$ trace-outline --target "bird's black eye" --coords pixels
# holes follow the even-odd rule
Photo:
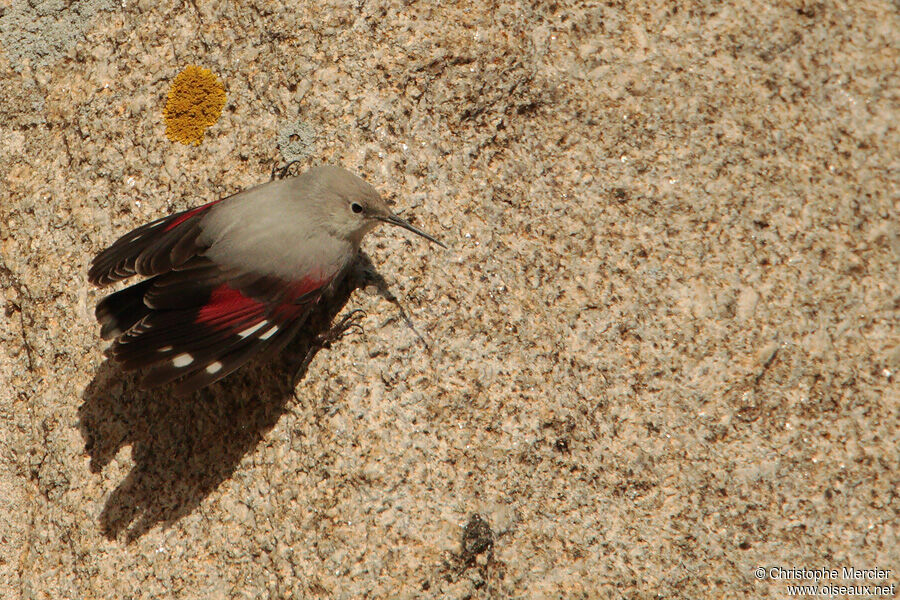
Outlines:
[[[352,212],[359,214],[359,213],[363,212],[363,207],[359,204],[355,202],[351,204],[351,208]]]

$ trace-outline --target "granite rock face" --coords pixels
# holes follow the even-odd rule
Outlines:
[[[28,3],[14,0],[0,14],[0,511],[0,598],[423,598],[782,597],[791,579],[755,578],[756,567],[892,569],[884,583],[900,584],[898,525],[900,475],[900,133],[900,16],[896,2],[470,3],[380,1],[308,3]],[[450,244],[445,252],[396,230],[369,237],[354,277],[316,319],[319,328],[355,307],[365,309],[364,330],[318,352],[295,390],[289,384],[294,355],[246,369],[186,399],[137,389],[136,378],[106,361],[92,310],[101,293],[85,281],[91,256],[140,223],[264,182],[291,142],[301,168],[328,161],[361,173],[408,218]],[[172,80],[188,63],[207,67],[221,79],[229,100],[197,148],[167,141],[162,112]],[[48,28],[21,25],[31,13]]]

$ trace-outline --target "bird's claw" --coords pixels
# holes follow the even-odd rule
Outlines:
[[[313,344],[323,348],[329,348],[331,344],[343,338],[350,330],[355,329],[364,335],[365,331],[360,322],[367,314],[363,309],[354,309],[345,316],[334,326],[326,332],[320,335],[314,340]]]
[[[338,332],[337,337],[336,337],[330,341],[335,341],[341,337],[348,330],[355,327],[359,329],[360,333],[364,333],[364,330],[359,322],[368,315],[363,309],[352,309],[347,315],[343,317],[339,323],[325,334],[327,336],[334,334],[334,332]]]
[[[294,164],[301,162],[300,160],[294,160],[289,162],[283,167],[278,167],[277,165],[273,165],[271,173],[270,180],[283,179]]]
[[[346,315],[334,326],[327,331],[318,335],[312,341],[303,360],[296,370],[292,379],[292,385],[295,387],[301,375],[305,372],[318,349],[330,348],[331,344],[343,338],[350,330],[355,329],[364,335],[365,331],[360,322],[367,314],[363,309],[353,309]]]

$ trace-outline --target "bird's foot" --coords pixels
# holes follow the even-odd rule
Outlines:
[[[302,162],[299,160],[295,160],[288,162],[284,167],[278,167],[277,165],[273,165],[270,180],[281,179],[285,177],[292,166],[297,163]]]
[[[295,371],[292,380],[292,386],[295,387],[299,380],[306,371],[315,354],[318,350],[330,348],[333,343],[343,338],[350,330],[355,329],[364,334],[364,330],[360,322],[367,314],[363,309],[354,309],[345,316],[334,326],[327,331],[316,336],[310,343],[303,360]]]

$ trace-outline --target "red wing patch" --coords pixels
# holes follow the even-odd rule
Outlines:
[[[265,303],[247,296],[226,284],[222,284],[213,290],[208,301],[197,313],[196,321],[219,329],[231,327],[261,318],[267,313],[269,306]],[[288,321],[301,315],[308,309],[308,303],[303,298],[322,288],[326,281],[310,277],[290,286],[286,294],[271,309],[271,317],[278,322]]]
[[[220,328],[227,327],[236,321],[242,321],[255,313],[262,314],[266,308],[264,304],[251,298],[246,297],[239,290],[231,288],[228,284],[223,284],[213,290],[208,302],[201,307],[197,315],[197,321],[201,323],[210,324]]]
[[[298,282],[291,282],[272,276],[238,275],[231,279],[215,264],[203,258],[191,268],[160,275],[110,296],[101,303],[97,313],[108,336],[116,338],[112,353],[126,369],[153,367],[144,379],[144,384],[151,387],[182,378],[177,390],[183,394],[212,383],[239,368],[254,356],[278,351],[292,339],[332,278],[323,278],[317,273]]]

